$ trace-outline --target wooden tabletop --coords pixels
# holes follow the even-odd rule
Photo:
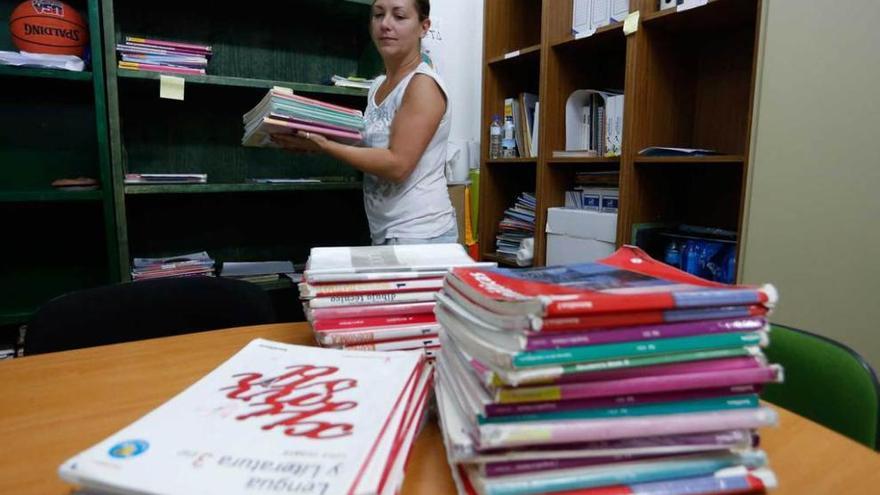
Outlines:
[[[209,372],[252,339],[259,337],[295,344],[313,345],[308,325],[301,323],[287,323],[200,333],[27,357],[0,362],[0,490],[4,494],[65,494],[72,488],[58,477],[57,468],[66,459],[103,439],[155,408]],[[780,409],[780,427],[762,429],[762,446],[768,453],[770,466],[780,479],[780,487],[774,494],[874,494],[880,484],[880,455],[859,444],[790,412]],[[419,435],[407,468],[403,494],[451,494],[455,492],[436,420],[431,421]]]

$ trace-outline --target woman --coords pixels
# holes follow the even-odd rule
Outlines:
[[[276,135],[272,138],[287,149],[322,151],[364,172],[364,202],[373,244],[399,244],[457,242],[457,221],[448,194],[444,171],[447,143],[450,126],[450,114],[445,86],[435,71],[422,60],[420,43],[430,27],[429,0],[375,0],[372,7],[370,27],[371,36],[384,63],[386,74],[377,78],[369,91],[365,117],[364,148],[341,144],[314,133],[299,132],[297,136]]]

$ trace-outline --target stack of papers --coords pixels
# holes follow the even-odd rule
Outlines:
[[[525,239],[534,238],[535,224],[536,199],[533,193],[522,192],[518,195],[514,205],[504,211],[503,217],[499,224],[496,239],[496,253],[500,261],[522,266],[517,255]],[[531,257],[522,259],[531,266]]]
[[[318,343],[324,346],[348,349],[375,350],[420,349],[432,358],[439,347],[439,326],[433,313],[435,297],[442,284],[442,278],[451,267],[494,267],[495,263],[478,263],[471,259],[460,244],[410,245],[312,248],[304,275],[304,282],[299,285],[300,297],[304,302],[305,314],[311,325]]]
[[[398,494],[403,481],[406,462],[423,417],[433,371],[419,352],[377,353],[331,350],[256,339],[194,384],[138,420],[60,465],[60,477],[85,488],[89,493],[144,494],[197,494],[287,493],[314,494]]]
[[[73,71],[83,71],[85,66],[82,59],[73,55],[67,55],[45,54],[24,52],[0,51],[0,65],[59,69]]]
[[[204,252],[193,253],[170,257],[158,258],[134,258],[131,276],[133,281],[161,278],[191,276],[213,276],[215,263],[208,253]]]
[[[359,110],[352,109],[297,95],[289,88],[275,87],[269,91],[257,105],[243,116],[244,128],[243,145],[259,147],[278,147],[271,140],[271,134],[295,134],[299,131],[321,134],[327,138],[346,144],[357,144],[363,140],[362,132],[364,128],[363,113]]]
[[[335,86],[365,89],[369,89],[372,85],[374,81],[373,79],[367,79],[356,77],[344,77],[335,75],[331,77],[331,81]]]
[[[125,175],[124,184],[161,184],[184,183],[207,183],[207,174],[190,174],[182,173],[178,174],[172,173],[163,174],[157,173],[129,173]]]
[[[118,44],[116,48],[119,56],[118,67],[123,69],[184,74],[205,74],[208,61],[212,54],[212,47],[207,45],[129,36],[126,36],[124,43]]]
[[[768,363],[760,348],[768,344],[767,313],[777,300],[773,286],[727,286],[700,279],[654,260],[638,248],[626,246],[600,262],[520,270],[455,268],[447,275],[435,309],[441,332],[442,349],[437,360],[437,398],[446,448],[461,493],[527,494],[610,487],[608,493],[711,494],[736,486],[740,494],[776,485],[764,452],[757,449],[758,429],[776,423],[776,412],[760,404],[758,393],[764,384],[783,380],[781,367]]]
[[[295,273],[293,263],[289,261],[235,262],[228,262],[223,262],[220,272],[220,277],[233,278],[248,281],[254,283],[269,282],[278,280],[282,276],[293,278]]]

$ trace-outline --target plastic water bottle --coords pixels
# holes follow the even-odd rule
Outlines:
[[[489,156],[490,159],[497,159],[501,157],[501,149],[502,135],[503,131],[499,115],[495,114],[490,125]]]
[[[516,152],[515,129],[512,116],[506,116],[503,127],[503,134],[501,146],[502,150],[502,158],[516,158],[517,156]]]
[[[673,240],[667,246],[664,256],[664,262],[668,264],[677,268],[681,265],[681,253],[679,250],[678,243]]]

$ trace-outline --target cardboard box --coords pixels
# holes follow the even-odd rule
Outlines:
[[[559,208],[549,208],[546,226],[547,242],[546,265],[551,265],[590,262],[612,254],[616,248],[617,213],[605,213],[587,210]]]

